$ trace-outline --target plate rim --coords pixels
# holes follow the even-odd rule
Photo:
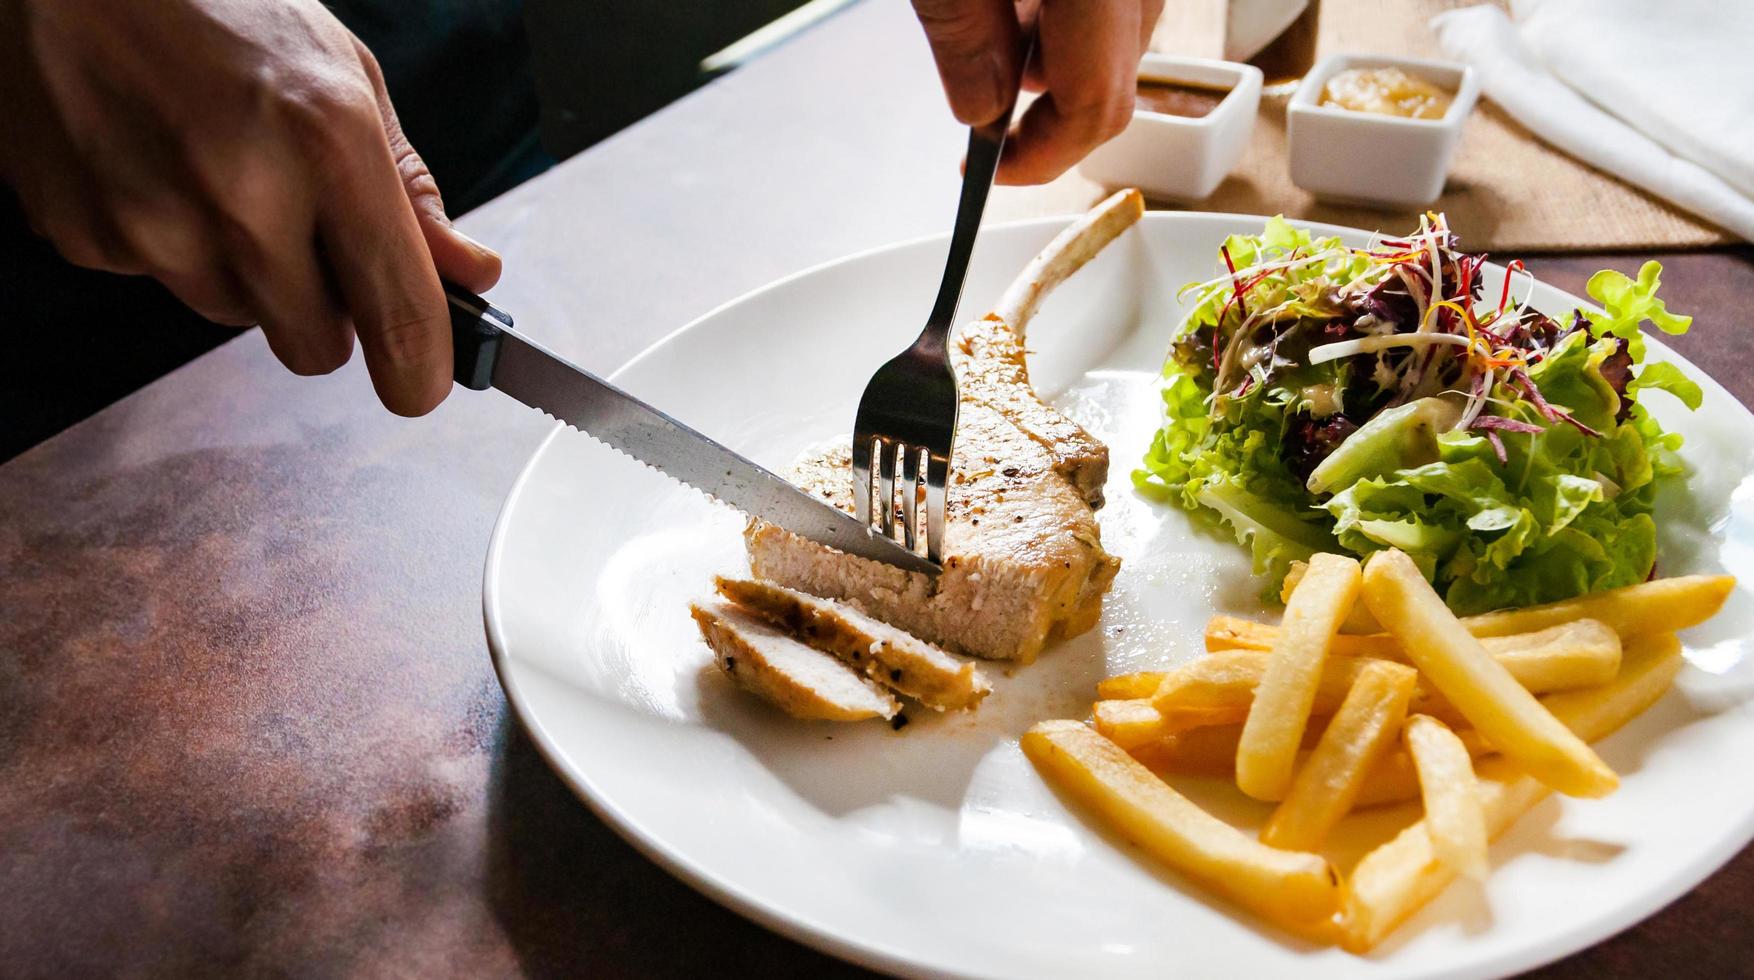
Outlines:
[[[987,974],[930,966],[890,944],[850,938],[804,914],[779,909],[705,869],[644,831],[585,775],[561,763],[562,750],[542,722],[530,711],[509,672],[498,585],[510,517],[538,466],[567,424],[556,421],[522,467],[496,514],[482,572],[483,626],[495,675],[515,719],[550,770],[607,826],[649,861],[719,905],[767,929],[817,951],[863,967],[907,977],[983,977]],[[1537,969],[1600,944],[1660,912],[1696,888],[1754,840],[1753,811],[1743,820],[1739,831],[1692,861],[1675,867],[1644,894],[1658,900],[1644,911],[1633,902],[1615,912],[1548,937],[1520,954],[1511,950],[1474,966],[1495,975]],[[655,340],[610,372],[606,378],[615,383],[660,349],[730,309],[807,277],[883,254],[950,239],[947,231],[888,242],[810,265],[726,300]],[[1263,223],[1271,216],[1230,212],[1149,210],[1139,219],[1143,224],[1168,218]],[[1037,227],[1064,227],[1084,215],[1080,212],[1008,221],[982,227],[981,235]],[[1709,374],[1655,337],[1660,355],[1692,368],[1704,387],[1715,391],[1754,416],[1753,412]],[[1373,235],[1382,233],[1338,224],[1283,218],[1294,226],[1325,234]],[[1564,289],[1534,280],[1586,309],[1600,308]],[[1429,974],[1435,978],[1474,976],[1473,968],[1456,968]]]

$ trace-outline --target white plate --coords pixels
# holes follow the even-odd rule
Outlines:
[[[1684,893],[1754,837],[1754,785],[1735,762],[1754,756],[1754,616],[1741,590],[1718,619],[1687,636],[1690,665],[1677,690],[1602,748],[1625,782],[1606,801],[1547,801],[1493,847],[1494,873],[1484,890],[1454,886],[1367,959],[1302,944],[1234,912],[1084,820],[1041,783],[1018,749],[1017,736],[1037,719],[1086,716],[1098,678],[1194,656],[1203,622],[1214,612],[1262,613],[1239,547],[1134,494],[1127,477],[1156,426],[1154,382],[1183,283],[1209,276],[1223,235],[1259,230],[1261,218],[1153,212],[1053,295],[1030,330],[1036,384],[1108,442],[1114,455],[1102,536],[1124,563],[1098,629],[1052,648],[1034,665],[1004,676],[976,715],[937,717],[915,711],[909,727],[795,723],[737,691],[714,670],[685,608],[717,572],[744,570],[740,517],[573,432],[559,428],[536,454],[506,502],[490,547],[484,591],[488,636],[508,699],[551,764],[599,815],[660,864],[717,900],[791,937],[873,967],[909,974],[1164,976],[1442,977],[1508,974],[1554,959],[1611,935]],[[805,272],[725,306],[653,347],[617,373],[620,383],[770,466],[781,467],[806,444],[847,430],[868,371],[913,337],[942,268],[942,239],[890,247]],[[1687,434],[1691,497],[1670,493],[1661,503],[1663,573],[1754,569],[1754,417],[1709,381],[1704,410],[1690,415],[1664,393],[1648,396],[1661,421]],[[992,227],[982,236],[965,304],[979,313],[1065,220]],[[1220,784],[1182,786],[1228,819],[1256,823],[1264,813]],[[1379,813],[1337,847],[1354,851],[1410,818],[1406,808]],[[1536,306],[1569,311],[1574,299],[1541,287]]]

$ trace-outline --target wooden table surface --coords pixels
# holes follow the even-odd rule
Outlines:
[[[483,554],[499,501],[549,425],[501,396],[460,392],[428,419],[398,420],[376,407],[359,364],[316,381],[287,375],[252,331],[1,468],[0,481],[0,974],[30,978],[96,974],[498,975],[507,973],[672,976],[765,969],[781,976],[859,974],[717,907],[645,860],[588,812],[546,768],[509,714],[485,652],[478,601]],[[467,230],[505,250],[509,274],[493,296],[534,333],[589,366],[608,370],[686,320],[775,277],[842,254],[947,229],[961,144],[904,3],[863,4],[467,218]],[[1754,855],[1747,851],[1697,890],[1644,924],[1542,972],[1549,977],[1746,976]],[[1754,294],[1754,255],[1743,251],[1665,257],[1670,306],[1698,316],[1695,332],[1677,343],[1747,404],[1754,403],[1754,337],[1742,308]],[[1602,263],[1632,270],[1634,257],[1543,259],[1535,271],[1574,291]],[[1048,196],[1009,191],[998,206],[1024,214]]]

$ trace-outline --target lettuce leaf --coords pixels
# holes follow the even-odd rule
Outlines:
[[[1260,393],[1232,401],[1224,415],[1215,419],[1208,412],[1205,389],[1192,373],[1176,372],[1166,377],[1162,390],[1166,422],[1153,439],[1142,468],[1133,473],[1134,484],[1143,494],[1182,506],[1217,526],[1231,529],[1239,543],[1250,545],[1255,573],[1268,579],[1266,588],[1275,590],[1293,561],[1306,560],[1313,552],[1336,547],[1325,519],[1310,508],[1302,484],[1286,469],[1279,447],[1285,405]]]
[[[1703,397],[1701,386],[1683,373],[1675,364],[1668,362],[1657,362],[1645,366],[1629,385],[1629,390],[1635,393],[1644,390],[1664,390],[1676,397],[1690,410],[1696,410],[1702,405]]]
[[[1604,307],[1601,313],[1585,311],[1585,316],[1599,333],[1606,333],[1630,340],[1636,336],[1641,322],[1648,320],[1665,333],[1673,335],[1686,333],[1691,325],[1691,317],[1671,314],[1655,295],[1660,283],[1661,263],[1651,260],[1643,264],[1636,281],[1615,270],[1602,270],[1593,275],[1585,286],[1588,294]]]

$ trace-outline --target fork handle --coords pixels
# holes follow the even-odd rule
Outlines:
[[[985,206],[998,167],[1022,84],[1022,78],[1036,45],[1034,25],[1026,25],[1018,71],[1010,101],[996,119],[981,126],[971,127],[959,201],[944,273],[935,303],[920,339],[947,348],[948,336],[954,324]]]

